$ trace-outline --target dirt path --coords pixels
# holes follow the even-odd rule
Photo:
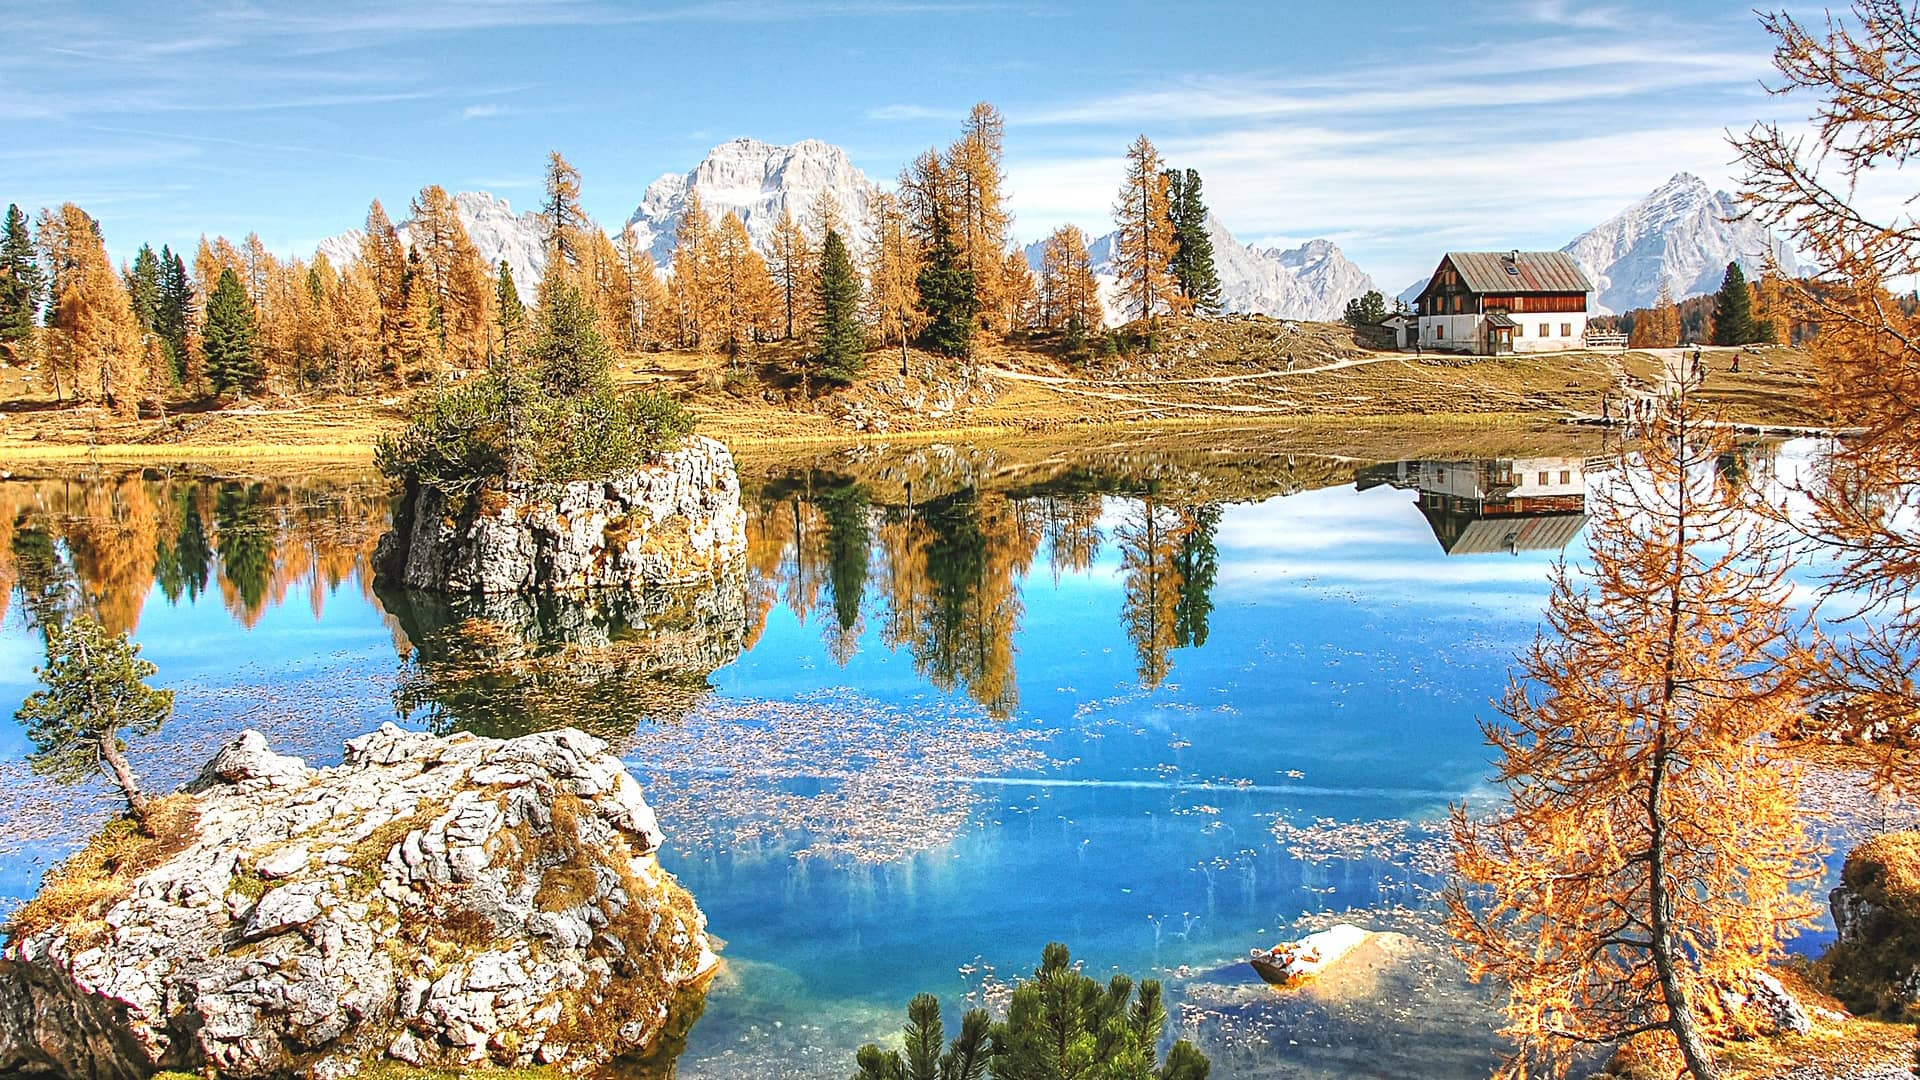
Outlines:
[[[1090,379],[1068,376],[1054,376],[1018,371],[994,365],[983,366],[982,371],[987,374],[1016,381],[1038,383],[1059,387],[1075,384],[1091,386],[1148,383],[1156,385],[1171,385],[1220,384],[1309,375],[1356,367],[1393,360],[1405,360],[1409,354],[1397,353],[1375,353],[1364,356],[1348,358],[1317,366],[1226,375],[1164,379],[1143,377],[1137,378]]]

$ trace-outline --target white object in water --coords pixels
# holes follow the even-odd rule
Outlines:
[[[1307,935],[1298,941],[1268,950],[1253,950],[1250,962],[1264,980],[1275,985],[1286,985],[1317,975],[1346,956],[1372,936],[1372,932],[1351,924],[1342,923],[1328,929]]]

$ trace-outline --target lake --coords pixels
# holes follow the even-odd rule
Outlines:
[[[1057,939],[1095,974],[1118,970],[1165,979],[1176,1027],[1213,1056],[1216,1077],[1484,1077],[1498,1047],[1490,992],[1469,985],[1435,929],[1448,804],[1491,798],[1479,723],[1538,624],[1554,559],[1577,555],[1600,449],[1559,438],[1543,449],[1379,460],[1384,455],[1134,447],[1016,453],[960,446],[848,450],[741,463],[751,513],[746,564],[710,589],[634,597],[476,603],[374,590],[368,562],[387,508],[378,479],[348,468],[264,479],[149,470],[0,482],[6,612],[0,635],[0,705],[12,716],[42,655],[37,622],[76,602],[135,635],[176,695],[177,718],[133,757],[152,784],[183,782],[222,740],[249,725],[316,764],[338,761],[341,741],[383,723],[503,735],[573,723],[611,740],[641,779],[669,837],[663,861],[698,898],[728,962],[677,1062],[680,1077],[845,1077],[856,1045],[897,1032],[912,994],[932,990],[949,1006],[993,1001]],[[0,894],[16,901],[110,806],[99,790],[54,794],[26,772],[24,731],[0,720]],[[1282,998],[1252,979],[1246,951],[1343,919],[1406,935],[1387,956],[1312,991]],[[1731,475],[1768,465],[1778,448],[1758,447],[1723,465]]]

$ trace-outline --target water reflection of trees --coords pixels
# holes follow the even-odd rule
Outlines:
[[[235,618],[249,627],[297,586],[304,586],[317,617],[329,594],[351,579],[370,596],[369,555],[385,520],[386,495],[372,477],[314,483],[223,480],[185,472],[150,470],[82,477],[0,482],[0,579],[8,599],[18,593],[28,623],[39,629],[79,607],[91,612],[112,630],[134,631],[155,585],[169,604],[192,600],[216,587]]]
[[[461,596],[383,588],[379,597],[404,634],[403,657],[407,662],[393,700],[402,719],[417,718],[439,733],[461,730],[502,738],[571,725],[622,744],[644,723],[681,720],[711,691],[710,674],[740,656],[746,627],[747,594],[743,571],[738,567],[703,586],[629,591],[603,590],[577,595]]]
[[[1053,579],[1090,570],[1109,541],[1116,547],[1124,573],[1122,617],[1144,685],[1158,685],[1170,671],[1172,650],[1206,642],[1217,559],[1212,540],[1221,515],[1217,505],[1160,498],[1116,499],[1076,484],[1063,490],[1000,492],[963,487],[925,499],[882,504],[871,486],[841,475],[810,470],[772,480],[762,487],[749,526],[749,643],[758,639],[775,604],[783,603],[802,626],[818,616],[829,655],[842,666],[851,659],[871,614],[886,648],[908,652],[918,673],[941,690],[961,690],[995,715],[1008,716],[1018,705],[1015,640],[1026,612],[1021,586],[1044,548]],[[1109,510],[1120,516],[1108,537],[1102,523]]]

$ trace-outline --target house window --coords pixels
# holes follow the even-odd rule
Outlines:
[[[1444,325],[1436,324],[1434,328],[1434,336],[1436,340],[1444,339]]]
[[[1570,485],[1572,480],[1570,470],[1562,470],[1560,473],[1560,485]]]
[[[1524,336],[1524,326],[1516,323],[1513,330],[1514,337],[1520,337]]]
[[[1549,473],[1545,471],[1538,472],[1538,485],[1544,487],[1548,485],[1550,481],[1549,477]]]
[[[1545,338],[1550,336],[1550,325],[1543,323],[1538,326],[1539,333],[1538,336]]]
[[[1562,337],[1572,337],[1572,323],[1562,323],[1560,333]]]

